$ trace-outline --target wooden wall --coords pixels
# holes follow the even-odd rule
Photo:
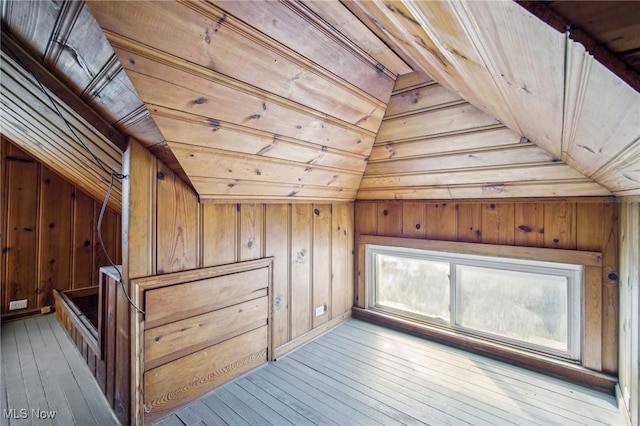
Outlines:
[[[625,405],[630,417],[632,425],[636,426],[640,424],[640,333],[640,269],[639,265],[640,257],[640,197],[627,197],[620,200],[620,298],[621,302],[620,311],[621,324],[620,331],[620,384],[621,398]]]
[[[101,204],[2,137],[2,159],[0,168],[2,199],[1,229],[2,235],[2,260],[0,272],[2,295],[1,301],[2,314],[7,314],[10,301],[28,299],[28,310],[53,306],[53,289],[64,290],[98,285],[99,267],[108,265],[97,238],[96,227]],[[108,208],[103,221],[103,239],[111,257],[119,263],[121,250],[120,215]]]
[[[344,319],[350,314],[353,298],[353,222],[354,208],[352,203],[317,204],[270,204],[258,203],[236,204],[218,204],[200,203],[193,190],[181,180],[165,165],[133,140],[124,157],[124,170],[129,176],[123,188],[124,212],[123,227],[129,241],[123,248],[123,272],[127,283],[132,279],[274,256],[273,273],[273,337],[274,356],[279,356]],[[128,339],[128,318],[118,318],[121,325],[121,338]],[[316,317],[316,308],[326,305],[326,311]],[[121,293],[118,302],[126,307],[127,301]],[[129,372],[122,369],[119,373],[127,377]]]
[[[375,235],[490,244],[596,251],[603,253],[602,278],[597,288],[585,288],[585,303],[589,304],[593,315],[584,319],[586,345],[591,345],[594,356],[585,362],[590,369],[616,375],[618,368],[618,246],[617,202],[612,198],[570,198],[566,199],[528,200],[468,200],[452,202],[428,201],[407,202],[389,201],[368,202],[358,200],[355,207],[355,219],[356,235]],[[364,300],[362,295],[356,295],[357,306],[364,307]]]

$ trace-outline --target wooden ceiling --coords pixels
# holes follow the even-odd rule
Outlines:
[[[583,47],[537,19],[515,2],[334,1],[194,2],[2,2],[3,37],[13,37],[121,134],[133,136],[193,186],[201,199],[220,202],[262,200],[290,202],[315,200],[348,201],[358,198],[450,198],[640,194],[640,100],[637,92],[589,56]]]

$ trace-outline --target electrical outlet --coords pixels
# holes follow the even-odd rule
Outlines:
[[[321,306],[320,306],[315,309],[315,316],[317,317],[323,315],[327,310],[327,305],[325,304]]]
[[[11,301],[9,306],[9,310],[15,310],[27,308],[28,300],[24,299],[22,300]]]

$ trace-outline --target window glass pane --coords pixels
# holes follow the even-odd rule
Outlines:
[[[456,270],[458,286],[456,286],[458,306],[456,321],[458,325],[468,328],[563,351],[568,350],[568,285],[566,277],[457,265]]]
[[[442,262],[377,254],[375,258],[376,275],[376,305],[393,308],[416,314],[449,321],[450,287],[448,262]]]

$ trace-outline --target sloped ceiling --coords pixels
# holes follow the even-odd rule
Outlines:
[[[39,61],[54,70],[77,94],[123,133],[132,135],[191,183],[203,200],[221,201],[266,200],[352,200],[356,198],[447,198],[631,194],[640,194],[640,103],[639,94],[590,57],[581,46],[511,2],[333,1],[285,2],[92,2],[88,3],[3,2],[3,32],[10,31]]]

